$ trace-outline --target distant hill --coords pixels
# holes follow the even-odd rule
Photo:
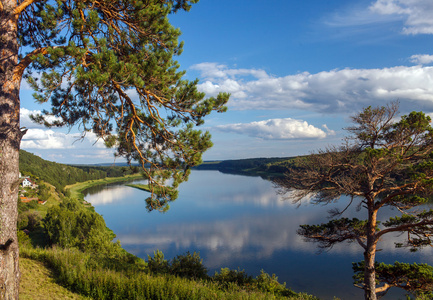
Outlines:
[[[293,159],[296,157],[286,157],[282,158],[254,158],[233,160],[213,161],[207,161],[200,165],[194,168],[198,170],[217,170],[223,173],[239,174],[246,175],[259,175],[265,177],[280,176],[287,172],[289,167],[293,165]]]
[[[20,160],[19,167],[22,174],[40,178],[42,180],[54,185],[58,190],[62,190],[67,185],[85,181],[99,179],[107,177],[117,177],[132,173],[132,172],[129,168],[121,167],[93,166],[72,166],[64,164],[61,164],[45,160],[33,154],[23,150],[20,150]]]

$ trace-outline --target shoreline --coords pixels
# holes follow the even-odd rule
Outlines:
[[[151,192],[149,186],[150,185],[144,184],[126,184],[126,186],[134,188],[148,192]]]
[[[120,177],[107,177],[102,179],[85,181],[83,182],[79,182],[71,185],[67,185],[64,189],[69,191],[70,193],[70,197],[79,199],[83,199],[84,195],[83,197],[82,191],[83,191],[88,188],[101,185],[120,182],[128,181],[143,178],[143,175],[140,173],[136,173],[138,174],[127,175]]]

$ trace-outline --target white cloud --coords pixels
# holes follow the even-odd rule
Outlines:
[[[21,148],[28,149],[68,149],[72,148],[73,140],[77,140],[79,137],[62,133],[54,132],[53,130],[33,129],[29,129],[22,139],[21,144]]]
[[[382,15],[399,15],[405,17],[403,32],[405,34],[433,34],[433,18],[431,17],[433,13],[433,1],[429,0],[378,0],[370,6],[370,10],[375,13]]]
[[[329,129],[327,125],[325,124],[322,125],[322,126],[326,131],[328,136],[329,135],[336,135],[336,132],[333,130]]]
[[[368,7],[356,5],[351,5],[339,11],[333,13],[329,16],[323,21],[325,25],[332,27],[367,27],[371,25],[375,26],[378,25],[402,20],[403,16],[390,14],[385,16],[381,14],[375,13],[373,7]]]
[[[413,55],[410,57],[410,61],[414,63],[423,65],[430,64],[433,62],[433,55],[423,54],[419,54],[417,55]]]
[[[222,131],[233,132],[240,134],[244,134],[252,137],[256,137],[268,140],[275,139],[279,140],[292,139],[314,139],[326,137],[326,133],[322,130],[311,125],[304,121],[296,120],[289,118],[283,119],[271,119],[262,121],[247,123],[242,123],[223,125],[217,126],[216,128]]]
[[[251,76],[257,78],[267,78],[268,76],[266,72],[262,70],[252,69],[228,69],[225,65],[213,63],[206,62],[198,64],[192,66],[191,69],[199,71],[204,77],[211,79],[222,78],[226,79],[229,78],[233,78],[238,75],[247,76]]]
[[[83,137],[79,134],[68,134],[48,129],[33,128],[28,130],[21,141],[21,148],[26,149],[81,149],[89,147],[105,148],[103,141],[97,138],[97,137],[94,133],[90,132],[86,133]]]
[[[104,144],[103,140],[98,138],[94,132],[85,132],[85,134],[78,133],[62,132],[65,129],[49,129],[39,124],[32,122],[29,116],[32,114],[37,114],[41,111],[22,108],[20,110],[20,123],[21,127],[25,127],[27,131],[23,137],[21,143],[21,148],[31,152],[37,152],[37,154],[45,159],[66,163],[91,163],[112,161],[114,159],[113,154],[113,149],[107,149]],[[50,121],[55,120],[55,117],[51,117]]]
[[[58,130],[48,129],[42,125],[35,123],[30,119],[30,115],[34,115],[42,112],[38,110],[29,110],[25,108],[20,108],[20,126],[28,129],[21,142],[21,148],[26,149],[82,149],[88,147],[105,148],[103,141],[96,136],[93,132],[87,132],[83,135],[76,133],[72,134],[59,132]],[[49,122],[58,119],[54,116],[47,118]]]
[[[20,125],[21,127],[32,128],[47,128],[42,125],[34,122],[30,119],[30,115],[34,115],[41,114],[41,110],[29,110],[25,108],[21,107],[23,108],[20,108]],[[59,120],[59,118],[52,116],[48,116],[46,117],[47,121],[52,122],[56,120]]]
[[[254,109],[286,110],[299,109],[317,112],[348,113],[354,113],[369,105],[383,105],[391,101],[399,100],[401,111],[411,111],[415,105],[426,112],[433,112],[433,67],[414,66],[410,67],[401,66],[379,69],[348,69],[325,71],[313,74],[307,72],[281,77],[265,76],[265,71],[255,70],[238,72],[223,65],[207,63],[212,71],[210,76],[208,71],[203,70],[202,77],[205,83],[199,84],[199,89],[209,96],[213,96],[220,92],[229,91],[232,95],[229,104],[230,108],[239,110]],[[243,76],[259,73],[260,77]],[[218,73],[218,78],[212,75]]]

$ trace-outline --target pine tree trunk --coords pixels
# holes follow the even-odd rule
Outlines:
[[[367,248],[364,254],[365,265],[364,274],[364,292],[365,300],[377,300],[376,291],[375,256],[376,252],[377,240],[375,234],[376,227],[377,223],[377,212],[372,209],[369,209],[369,214],[367,228]]]
[[[0,125],[0,300],[7,299],[18,299],[19,295],[19,281],[20,277],[19,268],[19,255],[16,225],[17,221],[17,207],[19,176],[19,149],[21,137],[19,121],[19,111],[20,107],[19,98],[20,79],[13,75],[16,67],[18,58],[17,21],[13,13],[16,6],[17,1],[7,0],[2,0],[0,8]]]

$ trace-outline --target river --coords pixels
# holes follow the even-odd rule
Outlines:
[[[211,276],[222,267],[244,270],[251,275],[257,276],[262,269],[270,274],[275,273],[279,279],[296,292],[307,292],[323,299],[331,299],[335,296],[344,299],[363,299],[363,291],[352,286],[352,262],[362,261],[362,250],[357,243],[338,245],[326,252],[319,253],[315,244],[304,241],[296,232],[300,224],[316,224],[329,221],[327,211],[334,207],[344,207],[347,199],[341,199],[336,203],[325,206],[309,204],[307,200],[299,206],[292,203],[276,193],[272,183],[259,177],[253,177],[223,174],[217,171],[193,171],[188,182],[184,183],[180,186],[178,199],[171,204],[168,213],[146,212],[144,199],[149,195],[147,192],[126,186],[122,183],[92,188],[87,191],[85,197],[104,218],[108,227],[113,230],[123,247],[127,251],[145,259],[157,249],[161,250],[167,259],[188,252],[198,251]],[[395,261],[433,264],[433,252],[431,248],[412,253],[404,249],[395,249],[393,239],[381,241],[377,259],[391,264]],[[358,213],[354,207],[345,213],[344,217],[366,218],[362,210]],[[405,299],[398,289],[394,288],[383,299]],[[384,218],[397,215],[397,211],[388,211],[379,217]]]

